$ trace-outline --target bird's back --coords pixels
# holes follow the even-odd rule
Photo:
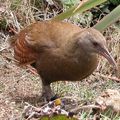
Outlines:
[[[76,33],[80,31],[81,30],[78,26],[63,22],[43,21],[45,22],[37,22],[32,24],[24,29],[17,35],[14,47],[15,54],[15,58],[21,63],[19,64],[29,64],[33,62],[35,62],[36,58],[41,55],[44,51],[45,49],[58,48],[59,48],[66,43],[66,41],[70,39],[74,33]]]

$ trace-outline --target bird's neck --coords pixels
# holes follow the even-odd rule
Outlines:
[[[76,58],[76,57],[80,59],[82,58],[85,59],[89,59],[95,57],[96,59],[97,55],[95,53],[91,53],[89,50],[83,49],[85,48],[81,46],[83,45],[78,45],[77,42],[77,40],[70,40],[67,42],[66,43],[64,46],[63,50],[65,54],[66,55],[70,57],[70,56]]]

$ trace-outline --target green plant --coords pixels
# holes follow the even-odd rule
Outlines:
[[[67,10],[66,12],[62,13],[59,15],[53,18],[52,20],[62,20],[66,18],[70,17],[76,14],[77,13],[82,13],[90,9],[95,7],[96,6],[101,4],[107,1],[108,0],[89,0],[84,3],[78,6],[75,6]],[[120,9],[120,5],[118,6],[111,12],[101,20],[94,26],[94,28],[100,30],[98,31],[102,31],[103,30],[116,21],[120,18],[120,14],[119,13]],[[119,1],[115,0],[117,1],[117,5]],[[113,2],[113,0],[110,1]]]
[[[97,23],[94,27],[94,28],[100,30],[98,31],[102,31],[116,21],[120,18],[120,5],[118,6],[110,13]]]
[[[90,9],[105,2],[106,1],[108,0],[96,0],[98,1],[94,0],[88,0],[88,1],[79,6],[77,5],[76,5],[73,7],[69,9],[65,12],[58,15],[51,20],[62,20],[71,16],[75,15],[77,13],[82,13],[89,9]]]

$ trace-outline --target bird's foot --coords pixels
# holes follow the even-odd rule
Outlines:
[[[49,102],[50,101],[54,98],[55,98],[56,95],[54,93],[51,89],[50,85],[46,85],[48,86],[43,86],[42,95],[42,97],[45,102]]]

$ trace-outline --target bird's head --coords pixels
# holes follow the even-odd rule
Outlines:
[[[78,36],[78,44],[80,45],[80,49],[81,47],[86,53],[95,54],[96,54],[96,53],[105,57],[109,62],[111,64],[116,68],[117,68],[117,67],[116,63],[114,59],[110,54],[107,48],[106,41],[103,35],[98,31],[92,28],[90,28],[83,30]]]

